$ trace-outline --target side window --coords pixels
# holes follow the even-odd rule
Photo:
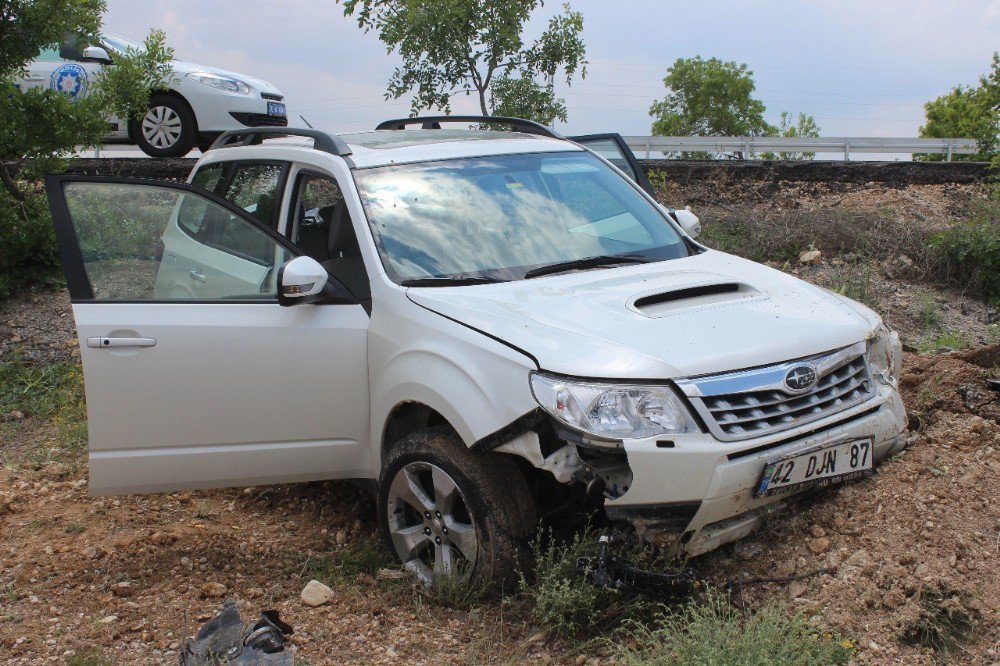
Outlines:
[[[277,214],[280,203],[285,170],[285,166],[281,164],[255,163],[236,163],[220,195],[253,215],[259,220],[273,228],[277,228]]]
[[[98,182],[67,182],[64,192],[71,223],[79,243],[85,272],[97,300],[277,300],[277,269],[294,255],[258,227],[220,205],[197,194],[165,186]]]
[[[214,163],[203,166],[196,171],[192,180],[192,184],[208,191],[215,193],[224,173],[225,163]]]
[[[42,50],[36,58],[35,60],[39,62],[60,62],[63,60],[59,53],[59,49],[55,44]]]
[[[343,193],[337,182],[330,177],[303,171],[297,178],[289,236],[302,252],[318,261],[359,299],[370,298],[370,288],[358,241]]]

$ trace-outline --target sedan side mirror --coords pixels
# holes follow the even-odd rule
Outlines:
[[[86,46],[82,52],[82,61],[91,62],[96,62],[104,64],[109,64],[113,61],[105,48],[98,46]]]
[[[316,260],[308,256],[302,256],[289,260],[278,270],[278,299],[280,305],[286,306],[309,303],[356,303],[357,301],[344,286],[330,276],[326,269]]]

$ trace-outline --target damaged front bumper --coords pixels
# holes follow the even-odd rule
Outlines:
[[[799,429],[741,442],[724,443],[707,434],[676,435],[667,443],[662,438],[624,441],[624,447],[632,477],[628,487],[619,496],[605,500],[605,509],[610,519],[632,524],[639,536],[664,549],[699,555],[746,536],[760,526],[766,514],[784,507],[787,498],[808,488],[802,488],[784,495],[754,497],[754,490],[764,467],[770,461],[853,438],[872,437],[874,442],[874,463],[878,463],[903,446],[906,416],[898,391],[888,386],[881,386],[877,395],[860,405]]]

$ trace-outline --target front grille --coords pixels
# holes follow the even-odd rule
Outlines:
[[[234,119],[244,125],[249,127],[268,126],[274,126],[283,127],[287,126],[288,122],[286,117],[272,116],[261,114],[230,112]]]
[[[263,99],[275,101],[283,101],[283,95],[262,92],[260,95]]]
[[[828,417],[870,399],[874,394],[871,379],[864,356],[864,343],[831,354],[749,371],[682,381],[678,382],[714,436],[725,441],[741,440],[779,432]],[[785,389],[783,381],[789,371],[803,364],[815,368],[818,379],[813,387],[802,393],[795,394]]]

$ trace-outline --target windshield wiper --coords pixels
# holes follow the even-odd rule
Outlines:
[[[443,277],[428,277],[408,279],[401,281],[400,285],[406,287],[424,287],[453,286],[497,283],[506,282],[506,280],[485,276],[447,276]]]
[[[583,269],[621,263],[646,263],[653,260],[641,255],[624,254],[622,255],[601,255],[566,261],[530,269],[525,273],[524,278],[528,279],[574,269]]]

